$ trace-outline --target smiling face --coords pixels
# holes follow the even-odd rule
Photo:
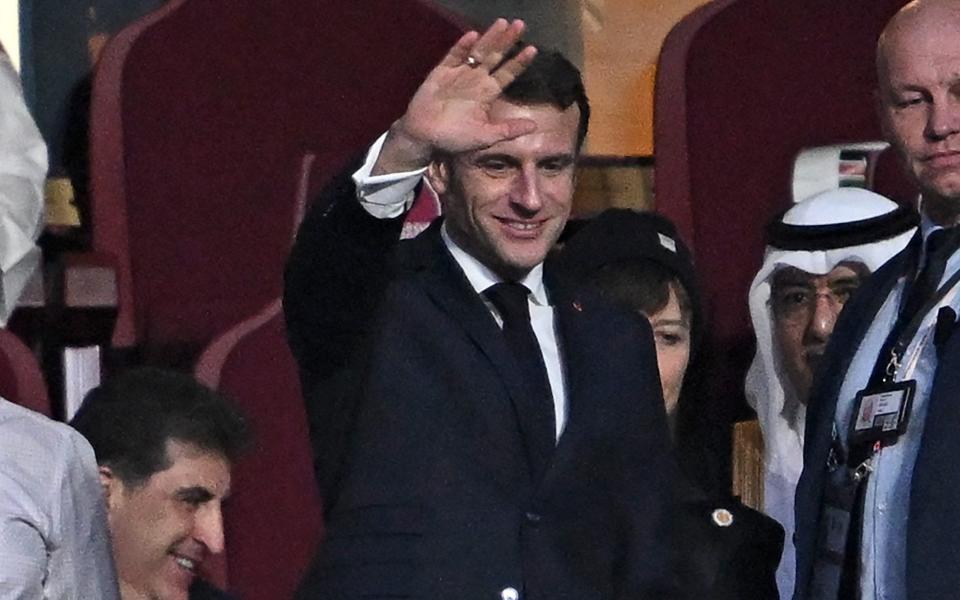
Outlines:
[[[223,551],[223,529],[221,505],[230,488],[230,465],[222,456],[199,449],[192,445],[169,440],[166,449],[170,467],[155,473],[139,485],[127,486],[106,467],[101,466],[101,479],[106,493],[113,550],[123,600],[187,600],[189,587],[205,558]]]
[[[500,99],[492,105],[491,114],[494,119],[529,119],[537,124],[533,133],[479,150],[454,156],[435,162],[430,168],[430,183],[441,199],[447,232],[458,245],[503,278],[516,281],[542,261],[559,236],[570,213],[575,181],[574,177],[579,109],[574,105],[563,111],[550,105],[519,105]]]
[[[786,267],[774,273],[770,299],[773,316],[773,328],[781,362],[798,401],[806,403],[812,383],[814,371],[822,355],[842,308],[867,274],[866,268],[861,263],[842,263],[825,275],[815,275],[793,267]]]
[[[887,27],[878,46],[878,104],[881,120],[888,138],[900,152],[924,194],[924,201],[936,204],[960,202],[960,80],[960,2],[928,3],[918,10],[910,9],[901,12]]]

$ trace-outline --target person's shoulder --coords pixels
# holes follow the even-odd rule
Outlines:
[[[96,477],[96,464],[93,451],[83,436],[65,424],[54,421],[45,416],[0,398],[0,487],[13,482],[24,494],[20,499],[38,507],[49,507],[67,489],[88,489]],[[74,498],[68,501],[72,507]],[[74,483],[65,484],[67,480]]]
[[[235,600],[234,597],[221,590],[215,586],[204,580],[199,578],[194,580],[189,590],[189,600]]]
[[[62,455],[65,449],[76,446],[88,447],[82,436],[67,424],[55,421],[39,413],[0,398],[0,448],[14,452],[28,452],[32,454],[39,454],[54,458],[58,455]]]

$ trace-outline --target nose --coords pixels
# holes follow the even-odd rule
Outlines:
[[[960,131],[960,100],[951,96],[940,101],[931,102],[925,132],[928,138],[936,140],[944,139]]]
[[[807,328],[806,337],[808,342],[814,342],[825,343],[833,331],[837,317],[842,307],[843,306],[834,300],[830,293],[821,293],[816,296],[814,308],[810,321]]]
[[[194,538],[203,544],[211,554],[220,554],[224,549],[224,542],[223,519],[221,507],[219,503],[211,502],[197,512],[194,530]]]
[[[538,171],[534,165],[525,165],[519,172],[514,180],[512,194],[511,198],[514,204],[522,208],[527,212],[534,213],[540,210],[543,206],[543,202],[541,184]]]

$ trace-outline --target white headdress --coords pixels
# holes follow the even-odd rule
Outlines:
[[[752,283],[749,295],[750,313],[757,341],[757,350],[746,379],[745,390],[748,403],[756,410],[764,439],[764,511],[781,522],[787,533],[786,553],[792,548],[794,490],[802,469],[802,455],[805,413],[805,405],[796,402],[794,393],[775,355],[770,302],[772,275],[783,267],[791,266],[816,275],[826,274],[842,262],[860,262],[872,273],[905,247],[914,233],[916,218],[913,211],[875,193],[860,188],[842,188],[821,193],[795,204],[771,228],[771,244],[766,249],[763,264]]]

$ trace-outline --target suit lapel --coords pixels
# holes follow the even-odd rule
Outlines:
[[[566,467],[575,457],[577,444],[583,433],[584,421],[583,408],[583,399],[591,397],[593,385],[586,367],[591,363],[590,356],[592,351],[587,342],[597,335],[590,323],[589,313],[583,311],[579,301],[566,299],[554,304],[558,335],[565,376],[567,407],[567,417],[564,429],[541,483],[541,488],[548,489],[557,476],[565,471]]]
[[[440,222],[439,218],[430,228],[410,243],[412,251],[407,258],[407,266],[416,271],[426,293],[436,305],[462,327],[464,331],[493,366],[507,390],[521,436],[526,440],[526,432],[521,429],[525,419],[522,413],[527,405],[524,401],[525,387],[501,332],[489,310],[468,281],[462,270],[446,249],[439,232]],[[533,464],[528,453],[528,464]]]

